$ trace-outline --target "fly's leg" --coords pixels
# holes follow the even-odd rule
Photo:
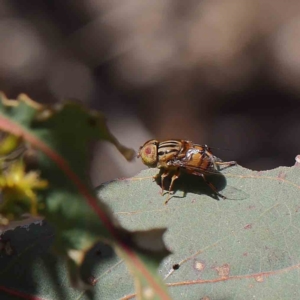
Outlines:
[[[172,177],[171,182],[169,188],[169,192],[171,192],[174,184],[175,180],[177,180],[180,174],[180,170],[178,169],[174,175]]]
[[[238,163],[235,161],[224,162],[222,161],[216,161],[216,164],[219,165],[227,165],[230,166],[235,165]]]
[[[173,185],[175,180],[177,180],[180,174],[180,170],[178,169],[174,175],[172,177],[171,182],[169,188],[167,200],[166,199],[165,204],[167,204],[169,202],[170,198]]]
[[[161,176],[161,190],[162,188],[161,193],[163,196],[164,188],[164,178],[168,176],[169,175],[169,171],[167,169]]]
[[[216,157],[210,152],[210,148],[206,145],[204,145],[204,148],[203,155],[205,155],[210,158],[211,161],[215,170],[219,169],[217,167],[218,158]]]
[[[214,162],[217,166],[224,165],[227,167],[223,168],[224,169],[231,166],[236,165],[237,165],[237,162],[235,161],[224,162],[222,161],[216,161]]]
[[[200,175],[203,179],[206,184],[210,187],[215,194],[223,199],[226,199],[226,197],[218,192],[216,188],[212,183],[207,180],[204,174],[201,174],[197,173],[197,175]]]
[[[156,181],[158,179],[159,175],[159,173],[155,174],[157,175],[152,176],[153,181]]]

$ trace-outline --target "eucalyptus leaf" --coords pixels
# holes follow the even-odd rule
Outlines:
[[[237,166],[223,170],[224,178],[212,178],[221,188],[220,193],[233,196],[225,200],[216,200],[201,178],[187,176],[175,183],[176,192],[167,205],[163,205],[167,195],[160,196],[160,186],[151,179],[158,171],[154,169],[147,170],[130,179],[118,180],[99,187],[98,194],[110,207],[121,224],[127,229],[138,230],[159,227],[167,227],[164,241],[173,254],[164,259],[160,266],[159,273],[164,278],[173,299],[213,299],[217,300],[232,299],[299,299],[300,295],[298,274],[300,265],[300,168],[298,163],[292,167],[282,167],[267,171],[253,171]]]
[[[164,236],[164,241],[173,253],[162,261],[159,268],[159,273],[165,280],[173,299],[187,299],[191,300],[208,299],[220,300],[269,299],[296,299],[300,298],[298,269],[300,265],[299,231],[300,225],[300,168],[298,163],[292,167],[281,167],[273,170],[258,172],[245,169],[239,166],[223,170],[224,178],[210,178],[215,184],[220,183],[220,192],[235,191],[240,200],[216,200],[200,178],[184,177],[176,181],[175,188],[176,192],[167,205],[163,205],[167,195],[161,196],[160,187],[151,177],[157,173],[156,169],[145,170],[133,178],[120,179],[101,185],[97,190],[99,196],[110,208],[114,215],[125,228],[135,231],[165,227],[168,228]],[[134,299],[136,293],[132,277],[130,276],[123,260],[118,257],[108,245],[98,244],[88,253],[83,272],[98,281],[90,291],[79,292],[69,286],[66,269],[63,261],[48,252],[51,242],[53,231],[46,222],[41,225],[31,225],[28,230],[20,228],[16,231],[8,231],[4,238],[10,238],[12,246],[17,250],[12,256],[2,255],[0,259],[1,268],[0,283],[8,288],[48,299],[100,299],[104,300],[127,299]],[[1,299],[9,299],[6,293],[0,292]],[[150,248],[152,243],[148,244],[142,240],[143,245]],[[158,243],[154,248],[160,247]]]

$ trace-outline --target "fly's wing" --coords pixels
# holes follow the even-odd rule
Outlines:
[[[187,171],[188,172],[192,173],[209,174],[222,175],[219,171],[214,168],[214,166],[211,161],[206,159],[206,163],[205,167],[195,165],[196,162],[195,161],[192,157],[190,160],[172,160],[168,162],[168,165],[175,167],[179,167]]]
[[[217,158],[211,154],[207,149],[203,147],[198,146],[196,147],[192,147],[186,151],[185,156],[178,159],[178,158],[168,161],[169,166],[178,167],[184,169],[189,173],[200,173],[199,175],[204,173],[211,174],[220,174],[217,169],[215,163]]]
[[[193,173],[208,174],[218,175],[222,175],[222,173],[221,173],[212,166],[208,168],[198,167],[192,166],[194,165],[185,164],[181,164],[180,167],[188,171],[192,171]]]

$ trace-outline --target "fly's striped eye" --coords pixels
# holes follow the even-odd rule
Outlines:
[[[157,144],[155,140],[150,140],[152,141],[149,141],[142,146],[139,152],[139,156],[140,156],[144,164],[148,166],[149,167],[156,167],[157,163]]]

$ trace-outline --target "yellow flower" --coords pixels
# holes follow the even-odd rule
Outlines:
[[[24,164],[22,160],[19,160],[12,163],[7,170],[3,171],[0,175],[0,188],[3,198],[0,204],[0,211],[6,218],[10,219],[14,219],[17,215],[21,215],[24,213],[28,212],[33,215],[38,215],[37,202],[37,195],[35,191],[39,189],[44,189],[48,186],[48,182],[46,180],[40,179],[38,171],[31,171],[26,173]]]

